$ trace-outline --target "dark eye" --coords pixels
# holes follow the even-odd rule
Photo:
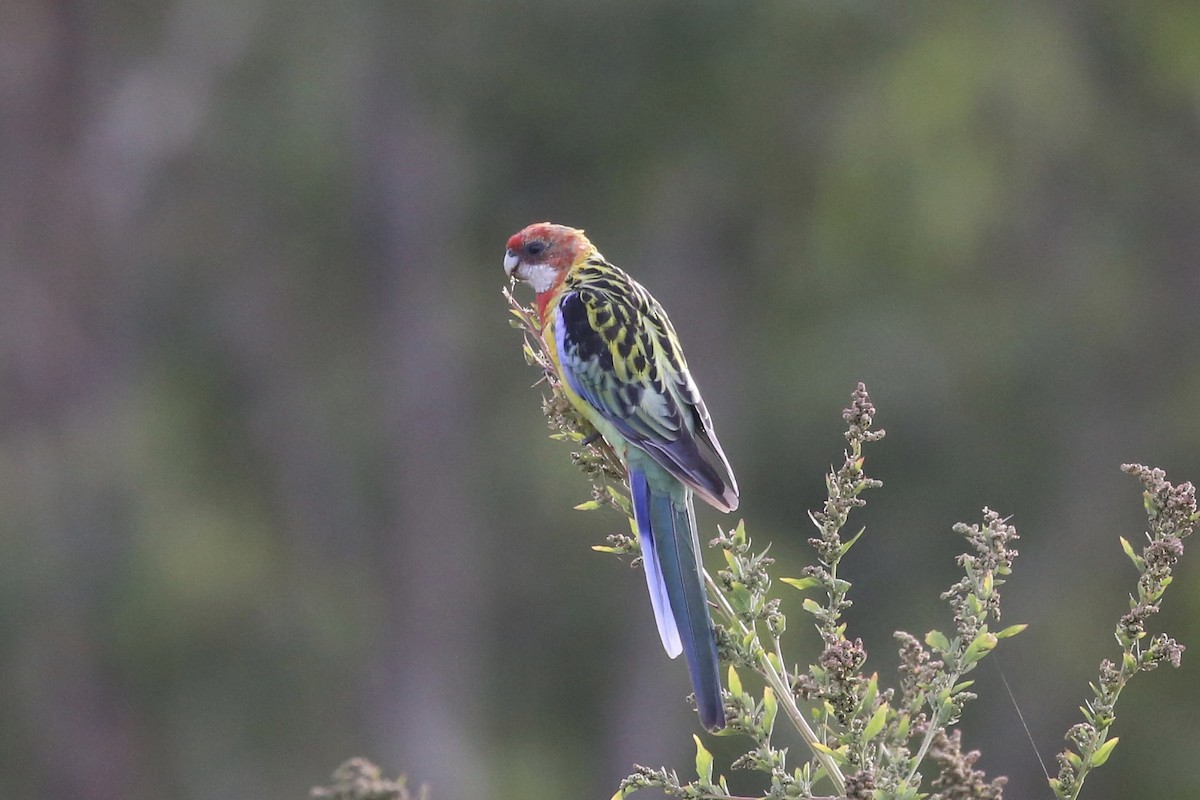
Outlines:
[[[544,252],[546,248],[546,244],[541,241],[533,241],[527,244],[526,249],[527,253],[531,256],[538,256]]]

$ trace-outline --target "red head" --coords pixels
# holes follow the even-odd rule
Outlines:
[[[538,296],[539,310],[544,310],[544,305],[561,285],[564,278],[574,264],[596,250],[581,230],[547,222],[531,224],[508,239],[504,263],[505,273],[530,284]]]

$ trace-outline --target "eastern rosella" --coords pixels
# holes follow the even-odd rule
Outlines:
[[[730,512],[738,507],[738,488],[703,401],[687,367],[676,333],[663,308],[641,285],[606,260],[580,230],[549,223],[532,224],[509,239],[504,259],[506,273],[530,284],[536,294],[536,307],[544,341],[568,399],[605,439],[626,467],[646,577],[661,641],[671,659],[685,652],[700,718],[706,729],[717,730],[725,724],[715,640],[702,577],[702,560],[693,507],[693,493],[721,511]]]

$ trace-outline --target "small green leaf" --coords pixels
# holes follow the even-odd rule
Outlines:
[[[728,670],[728,678],[727,683],[730,694],[736,696],[741,695],[743,691],[740,677],[733,666],[730,666]]]
[[[811,748],[831,757],[834,761],[840,765],[846,764],[846,754],[840,749],[836,750],[825,745],[819,742],[813,742],[810,744]]]
[[[995,634],[990,633],[985,630],[978,635],[976,637],[967,648],[963,656],[965,663],[973,663],[979,660],[996,646],[998,640]]]
[[[1028,624],[1017,624],[1006,627],[994,635],[999,639],[1009,638],[1023,632],[1028,626]]]
[[[576,505],[573,510],[584,511],[588,511],[597,509],[600,507],[600,503],[596,500],[592,499]]]
[[[763,698],[763,727],[770,737],[778,709],[778,704],[774,692],[770,686],[764,687]]]
[[[611,485],[605,487],[606,491],[615,504],[628,514],[630,511],[630,502],[628,496],[622,491]]]
[[[859,708],[862,711],[871,708],[878,693],[878,677],[877,673],[873,673],[868,682],[866,689],[863,694],[863,698]]]
[[[1100,746],[1092,755],[1090,759],[1091,766],[1096,767],[1103,765],[1108,759],[1119,740],[1119,737],[1113,737]]]
[[[603,545],[594,545],[590,548],[596,552],[616,554],[623,554],[625,551],[619,548]]]
[[[1119,537],[1122,548],[1127,556],[1138,570],[1140,572],[1145,571],[1145,561],[1135,551],[1130,542],[1123,537]]]
[[[941,653],[949,652],[950,646],[950,642],[944,634],[937,630],[930,630],[925,637],[925,643],[935,651]]]
[[[819,581],[815,577],[795,578],[785,578],[779,578],[780,581],[797,589],[802,591],[819,585]]]
[[[831,755],[834,753],[833,749],[819,742],[812,742],[811,745],[812,749],[813,749],[824,754]]]
[[[852,537],[841,546],[839,550],[839,558],[845,556],[846,554],[865,532],[865,527],[863,527]]]
[[[696,756],[695,761],[697,774],[700,782],[706,785],[712,785],[713,760],[713,756],[704,746],[698,736],[692,734],[696,745]]]
[[[802,606],[804,610],[812,614],[817,614],[822,612],[824,608],[815,600],[811,598],[806,598],[803,602]]]
[[[752,609],[753,599],[745,584],[737,581],[732,581],[729,599],[731,604],[738,612],[748,612]]]
[[[865,728],[862,735],[864,742],[872,739],[882,731],[886,721],[887,713],[889,708],[887,703],[882,703],[870,719]]]
[[[723,553],[727,566],[732,570],[737,569],[737,558],[731,550],[724,550]]]

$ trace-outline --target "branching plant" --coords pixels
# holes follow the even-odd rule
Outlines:
[[[1066,749],[1058,755],[1060,773],[1050,783],[1058,798],[1075,800],[1090,770],[1104,764],[1117,744],[1118,737],[1108,738],[1115,719],[1115,706],[1120,693],[1134,675],[1152,670],[1164,662],[1178,668],[1184,647],[1165,634],[1158,634],[1147,640],[1146,620],[1159,611],[1162,596],[1172,581],[1172,569],[1184,550],[1183,540],[1194,531],[1198,518],[1195,487],[1189,482],[1176,486],[1167,481],[1164,470],[1126,463],[1121,470],[1139,478],[1144,487],[1143,499],[1148,518],[1147,542],[1139,556],[1130,542],[1121,537],[1121,545],[1139,573],[1135,591],[1130,597],[1130,611],[1121,617],[1114,634],[1122,651],[1119,665],[1106,659],[1101,663],[1098,681],[1090,685],[1094,697],[1081,708],[1085,721],[1070,727],[1066,737],[1076,749]]]
[[[711,544],[720,549],[726,566],[713,577],[705,572],[722,661],[729,664],[725,698],[727,728],[718,735],[747,737],[751,747],[729,767],[761,773],[761,800],[796,798],[988,800],[1001,799],[1005,778],[990,779],[973,767],[980,753],[962,750],[960,731],[953,729],[974,694],[967,676],[1003,639],[1019,633],[1025,625],[999,627],[1001,588],[1014,563],[1017,532],[1001,515],[984,507],[980,523],[955,525],[952,530],[964,538],[967,550],[957,558],[964,576],[941,595],[954,615],[952,632],[930,631],[923,638],[897,631],[900,660],[898,688],[882,688],[877,675],[864,673],[867,653],[860,639],[848,637],[842,615],[849,606],[850,583],[838,575],[839,565],[865,531],[845,535],[850,512],[866,502],[864,493],[882,484],[864,473],[864,448],[883,438],[885,432],[874,427],[875,409],[863,384],[858,384],[844,413],[847,445],[841,466],[826,476],[827,497],[821,509],[809,515],[818,532],[808,541],[817,559],[798,576],[777,581],[808,594],[801,607],[812,619],[823,643],[821,653],[805,669],[785,656],[783,635],[788,627],[768,569],[774,563],[766,548],[756,549],[742,524],[718,534]],[[1183,647],[1163,634],[1146,641],[1145,620],[1157,610],[1177,559],[1198,518],[1193,485],[1172,486],[1160,470],[1125,466],[1144,483],[1150,540],[1139,556],[1123,538],[1122,544],[1140,574],[1130,611],[1119,623],[1116,636],[1123,650],[1120,666],[1105,660],[1082,723],[1072,727],[1066,737],[1075,746],[1059,756],[1060,774],[1049,782],[1059,798],[1077,798],[1085,777],[1108,758],[1118,739],[1109,737],[1116,698],[1131,677],[1165,662],[1178,666]],[[566,399],[544,348],[536,315],[506,291],[516,327],[523,331],[525,359],[541,368],[546,389],[543,405],[553,436],[577,447],[572,458],[592,483],[592,498],[576,508],[611,507],[633,519],[624,472],[615,455]],[[700,738],[696,737],[695,779],[684,779],[674,770],[638,766],[620,785],[613,800],[620,800],[646,787],[658,787],[669,796],[699,800],[752,800],[732,793]],[[787,750],[773,743],[779,712],[809,746],[806,760],[792,766]],[[639,552],[634,536],[618,534],[596,550],[624,555]],[[755,672],[764,684],[760,693],[751,691],[741,677]]]
[[[421,786],[414,795],[408,788],[405,776],[400,774],[395,780],[384,777],[379,767],[366,759],[358,757],[348,760],[339,766],[332,775],[330,786],[315,787],[310,790],[310,800],[429,800],[430,796],[428,786]]]

